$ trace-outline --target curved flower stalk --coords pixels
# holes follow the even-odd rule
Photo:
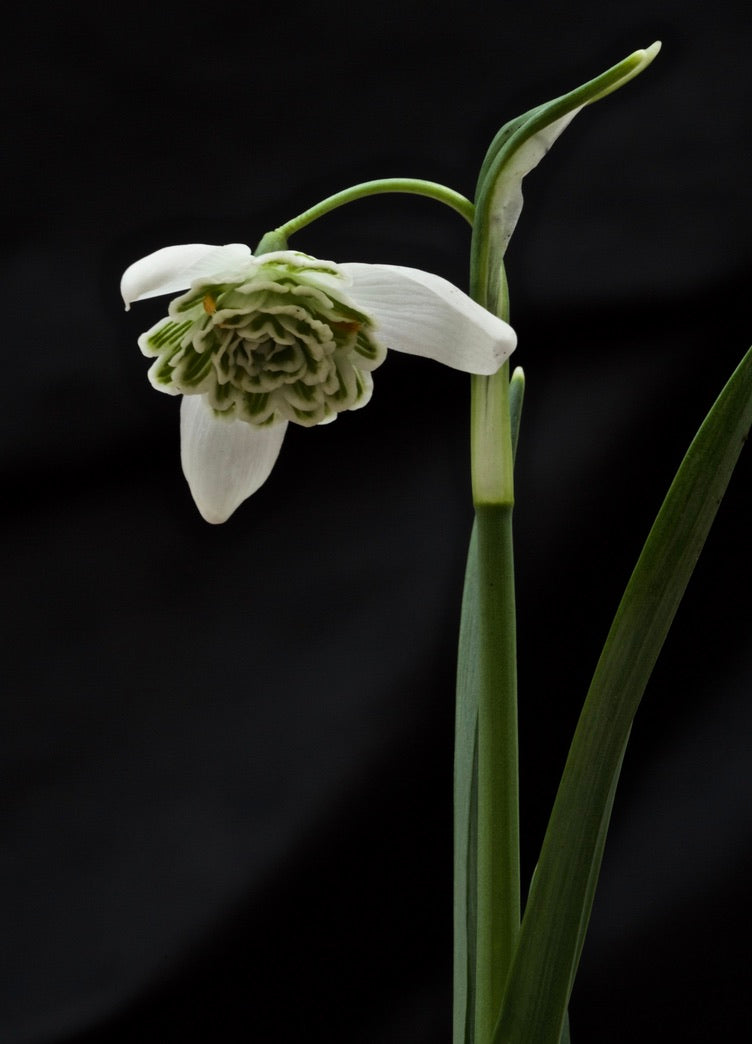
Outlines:
[[[253,256],[248,246],[191,244],[163,248],[131,265],[122,276],[121,291],[127,309],[133,301],[184,290],[169,306],[168,315],[139,338],[141,352],[154,359],[148,375],[155,389],[181,396],[181,456],[184,473],[199,511],[208,522],[220,523],[264,483],[275,463],[289,422],[308,427],[333,421],[338,413],[366,405],[372,393],[372,372],[384,361],[387,349],[428,357],[464,372],[489,375],[497,372],[517,344],[513,330],[443,278],[419,270],[395,266],[321,261],[294,250],[277,250]]]

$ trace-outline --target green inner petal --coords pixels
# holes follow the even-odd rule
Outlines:
[[[258,426],[289,419],[308,427],[369,400],[372,384],[369,372],[382,363],[387,352],[371,337],[373,322],[346,297],[344,286],[347,282],[335,266],[299,255],[300,266],[288,258],[259,265],[239,283],[210,282],[197,284],[170,304],[170,315],[140,339],[143,352],[158,359],[149,372],[153,383],[173,394],[207,394],[211,407],[226,417],[237,417]],[[341,290],[333,280],[344,283]]]

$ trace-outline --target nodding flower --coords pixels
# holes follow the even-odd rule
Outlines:
[[[417,269],[386,265],[322,261],[296,251],[279,250],[254,256],[248,246],[189,244],[163,248],[132,264],[122,276],[121,291],[127,309],[133,301],[186,290],[169,304],[168,315],[138,339],[143,354],[154,359],[148,376],[155,389],[181,396],[181,456],[183,469],[196,505],[207,522],[220,523],[264,483],[275,463],[289,422],[307,427],[332,422],[340,412],[364,407],[373,392],[372,372],[385,360],[387,349],[430,358],[460,371],[487,375],[495,373],[516,347],[514,330],[443,278]]]

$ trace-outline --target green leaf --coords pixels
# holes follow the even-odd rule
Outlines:
[[[480,660],[478,655],[479,629],[477,524],[474,524],[469,547],[463,595],[459,645],[455,727],[454,795],[454,967],[453,1044],[474,1044],[476,938],[477,846],[477,733]]]
[[[493,1044],[558,1044],[587,928],[616,786],[634,715],[731,476],[752,422],[752,348],[729,380],[689,448],[656,519],[618,609],[595,672],[572,743],[535,872]]]
[[[569,1020],[568,1015],[565,1018],[563,1026],[560,1040],[560,1044],[570,1044],[571,1039],[570,1037]]]
[[[509,391],[509,403],[512,449],[513,457],[516,453],[518,444],[522,410],[525,388],[525,376],[522,367],[516,367],[511,376]]]

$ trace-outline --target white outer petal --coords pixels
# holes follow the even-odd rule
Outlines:
[[[516,335],[509,325],[486,310],[448,281],[439,276],[416,269],[378,264],[346,263],[338,266],[352,278],[350,293],[356,306],[371,316],[376,323],[375,336],[385,347],[405,353],[427,357],[464,372],[487,375],[495,373],[516,347]]]
[[[206,276],[213,276],[228,269],[233,269],[251,259],[250,247],[242,244],[230,244],[223,246],[200,244],[182,244],[163,248],[148,255],[131,265],[122,276],[120,288],[127,311],[132,302],[160,295],[188,289],[194,280]]]
[[[269,475],[277,459],[287,427],[287,421],[268,427],[257,427],[242,421],[219,420],[202,395],[183,396],[181,407],[181,462],[191,493],[200,513],[207,522],[217,524],[226,521],[241,503],[261,487]]]

